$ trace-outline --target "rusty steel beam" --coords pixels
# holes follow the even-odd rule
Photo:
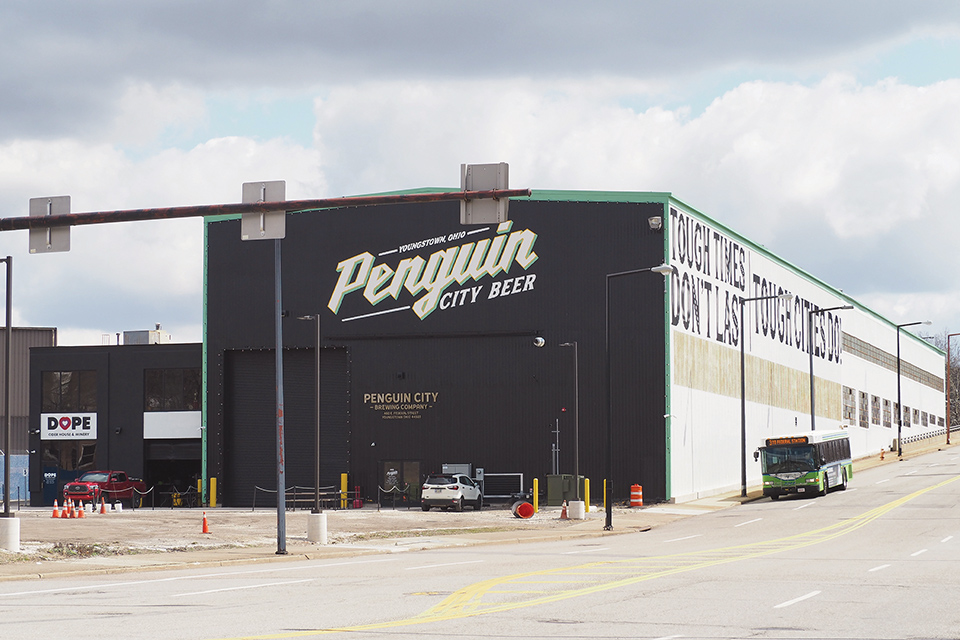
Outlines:
[[[366,196],[272,202],[222,204],[163,208],[121,210],[62,214],[58,215],[0,218],[0,231],[6,231],[120,222],[242,214],[283,210],[289,212],[348,207],[368,206],[384,204],[419,203],[459,200],[494,199],[531,196],[531,189],[510,189],[506,190],[488,190]]]

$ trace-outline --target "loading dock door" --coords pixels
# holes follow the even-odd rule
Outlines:
[[[223,503],[228,506],[251,506],[256,492],[256,505],[276,506],[275,494],[256,490],[256,486],[271,491],[276,489],[275,357],[272,350],[256,351],[226,351],[224,358],[224,391],[223,476],[220,487]],[[311,349],[289,349],[284,352],[284,390],[285,470],[288,490],[295,486],[312,490],[314,484],[315,418],[315,351]],[[340,474],[349,471],[349,365],[348,350],[344,348],[324,348],[321,355],[321,487],[339,486]]]

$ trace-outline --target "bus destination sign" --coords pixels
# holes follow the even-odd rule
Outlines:
[[[807,444],[808,440],[807,436],[795,436],[793,437],[771,438],[766,440],[767,446],[787,445],[796,444]]]

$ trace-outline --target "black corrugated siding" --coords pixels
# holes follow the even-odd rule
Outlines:
[[[225,358],[225,385],[228,402],[225,407],[225,466],[220,488],[225,505],[248,506],[253,502],[255,486],[273,491],[277,489],[276,472],[275,369],[274,352],[270,350],[228,351]],[[293,349],[284,351],[284,417],[286,486],[312,487],[314,483],[315,439],[315,351],[308,349]],[[339,475],[347,470],[349,439],[348,413],[349,383],[346,349],[324,349],[322,355],[321,486],[339,486]],[[276,505],[275,495],[261,492],[256,497],[257,505]]]
[[[491,472],[523,472],[527,483],[550,472],[554,424],[561,422],[561,473],[573,471],[573,362],[571,350],[558,344],[578,340],[580,367],[580,472],[593,480],[594,497],[599,494],[606,467],[605,274],[658,265],[663,259],[663,233],[649,229],[648,216],[663,215],[663,203],[515,201],[510,203],[514,230],[529,228],[535,233],[538,259],[529,269],[496,276],[498,280],[535,272],[534,291],[488,300],[491,278],[485,278],[479,303],[437,310],[422,320],[409,311],[343,322],[390,305],[373,308],[358,291],[348,297],[336,315],[326,307],[342,260],[366,252],[388,255],[401,244],[461,230],[458,203],[365,207],[289,215],[283,247],[283,304],[292,318],[322,310],[323,345],[349,347],[351,456],[340,461],[350,466],[351,484],[361,484],[373,497],[379,460],[419,460],[424,474],[444,463],[470,462]],[[648,502],[666,497],[664,282],[657,274],[643,273],[617,279],[611,288],[611,323],[614,408],[614,497],[627,500],[631,483],[642,483]],[[217,355],[229,350],[269,348],[273,340],[272,243],[241,243],[238,220],[227,220],[208,225],[208,335],[211,372],[222,366]],[[440,392],[440,400],[416,420],[386,420],[363,404],[363,394],[406,390]],[[232,448],[230,420],[210,413],[212,453],[212,466],[246,465],[245,455]],[[283,328],[286,346],[302,348],[308,361],[315,339],[315,324],[287,319]],[[235,405],[230,384],[223,388],[223,407]],[[210,407],[219,407],[221,388],[211,385]],[[449,243],[405,253],[429,256]],[[266,365],[272,399],[272,351],[267,350]],[[533,336],[544,336],[547,346],[533,348]],[[396,304],[411,304],[411,296],[403,291]],[[266,479],[274,486],[272,466]],[[233,492],[244,504],[250,498]],[[396,265],[396,256],[381,259]],[[272,400],[267,415],[272,422]]]

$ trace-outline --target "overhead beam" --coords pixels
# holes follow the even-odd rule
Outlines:
[[[266,212],[278,210],[278,202],[256,202],[161,208],[87,212],[53,215],[0,218],[0,231],[9,231],[119,222],[200,217]],[[282,209],[289,213],[309,210],[408,203],[418,203],[480,199],[497,199],[530,196],[533,192],[529,189],[511,189],[507,190],[486,190],[348,197],[304,200],[288,200],[282,202]]]

